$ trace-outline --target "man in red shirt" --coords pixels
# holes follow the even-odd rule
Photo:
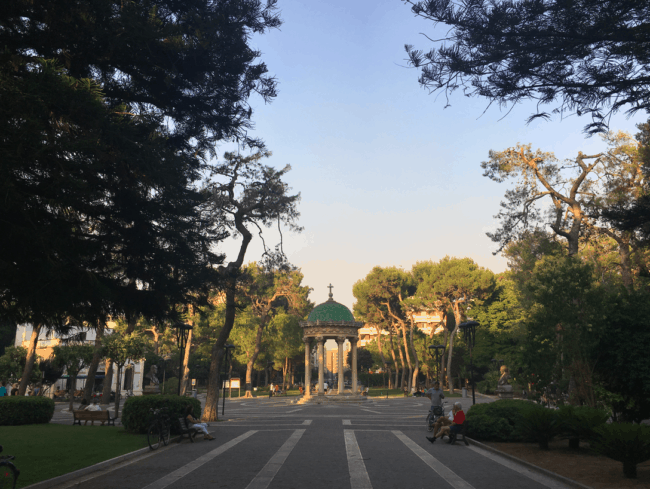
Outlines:
[[[451,433],[458,434],[462,432],[462,426],[465,421],[465,415],[462,409],[462,406],[460,402],[455,402],[453,409],[454,415],[453,420],[450,426],[444,426],[435,436],[431,437],[425,437],[432,443],[434,443],[437,437],[450,436]]]

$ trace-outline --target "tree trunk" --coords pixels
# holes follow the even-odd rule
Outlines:
[[[392,331],[389,331],[390,347],[392,357],[394,366],[395,366],[395,383],[394,388],[398,388],[399,378],[398,376],[399,372],[399,364],[398,364],[394,350],[393,339],[392,337],[393,335]]]
[[[414,329],[414,325],[411,319],[410,330],[410,348],[413,353],[415,365],[414,368],[412,380],[411,384],[412,384],[411,388],[419,389],[418,379],[419,371],[419,360],[418,355],[413,343]]]
[[[69,412],[72,413],[74,408],[74,394],[76,386],[77,374],[74,375],[69,377],[71,381],[71,386],[69,392]]]
[[[264,382],[264,387],[267,387],[269,384],[269,368],[264,368],[265,379]]]
[[[183,369],[181,381],[181,388],[180,395],[185,396],[188,389],[189,381],[190,383],[189,375],[190,371],[189,366],[189,362],[193,336],[193,330],[190,330],[185,348],[184,355]],[[192,323],[190,320],[189,322],[191,325]]]
[[[282,390],[286,392],[288,367],[289,367],[289,361],[288,357],[285,357],[285,361],[283,367],[283,381],[282,379],[283,384],[283,388]],[[341,371],[340,373],[339,371],[339,375],[342,375]]]
[[[261,387],[261,370],[256,370],[256,387]]]
[[[105,364],[105,376],[103,386],[101,405],[108,405],[110,402],[110,397],[112,390],[113,366],[113,361],[110,359],[106,359]]]
[[[119,406],[121,394],[121,377],[122,365],[117,364],[117,377],[116,381],[115,402],[114,408],[115,412],[114,416],[115,418],[119,417]]]
[[[442,355],[440,359],[438,359],[439,362],[436,366],[436,371],[438,376],[438,380],[443,388],[446,384],[448,386],[445,367],[446,363],[445,361],[447,357],[448,352],[447,344],[449,333],[445,326],[443,340],[443,345],[445,348]]]
[[[19,387],[18,396],[24,396],[28,387],[36,357],[35,351],[37,346],[39,334],[42,328],[42,323],[38,323],[34,326],[27,352],[26,363],[23,372]]]
[[[411,390],[412,384],[413,367],[410,356],[405,322],[401,321],[401,327],[403,340],[404,350],[408,367],[408,379],[405,387],[403,379],[403,388],[406,387],[409,393]]]
[[[261,350],[261,343],[263,332],[265,325],[266,321],[261,321],[258,327],[256,334],[256,339],[255,348],[250,358],[248,359],[246,371],[246,390],[245,397],[249,398],[253,397],[252,390],[252,373],[254,365],[258,357]]]
[[[105,325],[104,321],[100,321],[97,327],[94,348],[94,352],[92,360],[88,368],[87,380],[84,389],[84,394],[83,398],[90,404],[92,400],[92,396],[94,389],[95,379],[97,370],[102,357],[102,340],[104,333]]]
[[[407,374],[406,369],[406,363],[404,359],[404,355],[403,354],[401,345],[398,344],[398,348],[401,366],[401,372],[400,386],[403,390],[406,386],[406,378]]]
[[[449,340],[449,350],[447,360],[447,378],[449,386],[449,390],[450,394],[454,394],[454,384],[451,372],[452,372],[453,343],[454,339],[457,334],[461,322],[460,317],[460,311],[456,302],[454,309],[454,313],[456,321],[456,325],[453,331],[450,335]]]
[[[375,329],[377,333],[377,343],[378,349],[384,368],[384,370],[388,372],[389,384],[390,389],[391,377],[391,372],[385,359],[382,348],[382,332],[379,326],[375,325]]]

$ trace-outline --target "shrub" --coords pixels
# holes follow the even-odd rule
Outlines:
[[[497,420],[501,419],[508,423],[511,428],[508,432],[508,438],[501,441],[523,441],[524,437],[521,431],[521,422],[523,418],[522,411],[532,405],[529,401],[517,400],[501,400],[490,403],[476,404],[470,408],[467,414],[467,418],[469,422],[470,430],[473,431],[473,418],[478,415],[484,415],[490,418],[493,423],[501,423]],[[500,431],[501,434],[506,431]]]
[[[580,441],[588,441],[593,438],[595,428],[606,423],[610,416],[609,413],[599,409],[586,406],[576,407],[569,405],[559,408],[559,415],[562,426],[561,429],[561,437],[564,439],[569,439],[569,448],[578,450]]]
[[[167,378],[165,382],[161,386],[162,394],[169,395],[177,395],[178,391],[179,381],[177,377],[170,377],[172,378]]]
[[[468,418],[468,436],[477,440],[490,441],[508,441],[511,439],[513,428],[507,420],[503,418],[496,418],[483,414],[479,414],[472,417],[470,422]]]
[[[540,448],[545,450],[549,450],[549,441],[562,432],[562,425],[557,411],[536,405],[531,405],[522,411],[523,416],[521,422],[520,429],[523,436],[528,439],[532,439],[538,443]]]
[[[173,395],[149,395],[143,396],[131,397],[126,401],[122,410],[121,421],[124,427],[129,431],[137,433],[145,433],[152,419],[152,414],[150,410],[165,407],[168,409],[172,427],[172,434],[180,433],[179,429],[178,418],[183,417],[187,404],[193,405],[193,416],[200,419],[201,413],[201,404],[197,399]]]
[[[44,397],[11,396],[0,399],[0,425],[44,424],[49,423],[54,413],[55,407],[54,400]]]
[[[594,429],[595,437],[590,444],[591,448],[597,453],[608,457],[623,463],[624,476],[627,478],[636,478],[637,474],[636,466],[640,463],[650,460],[650,427],[642,425],[637,425],[629,423],[615,423],[611,424],[604,424]]]

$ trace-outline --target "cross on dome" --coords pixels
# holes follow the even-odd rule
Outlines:
[[[332,300],[333,298],[332,289],[333,287],[330,282],[330,285],[327,287],[330,289],[329,294],[329,299]]]

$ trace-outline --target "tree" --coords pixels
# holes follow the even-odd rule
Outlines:
[[[539,107],[550,104],[558,104],[552,111],[563,115],[569,112],[591,115],[592,121],[585,129],[591,133],[605,131],[609,115],[625,108],[629,114],[650,109],[650,59],[645,47],[650,40],[650,7],[645,0],[587,0],[579,2],[528,0],[516,2],[505,0],[479,0],[458,3],[448,0],[405,1],[416,15],[449,28],[448,34],[440,39],[427,38],[438,46],[425,53],[407,44],[406,49],[411,65],[421,69],[420,84],[433,92],[444,91],[447,96],[459,89],[467,96],[479,96],[502,106],[513,106],[525,100],[536,100],[538,109],[528,120],[550,117]]]
[[[70,380],[69,401],[69,412],[73,411],[74,396],[76,385],[77,377],[80,371],[89,366],[93,358],[94,352],[94,348],[92,345],[71,343],[58,345],[53,348],[54,365],[59,368],[64,368]]]
[[[23,374],[26,362],[27,354],[27,348],[10,346],[5,349],[5,353],[0,358],[0,379],[14,383],[20,380]],[[38,366],[35,366],[30,375],[27,383],[37,383],[41,378],[41,372]]]
[[[139,333],[131,333],[121,334],[117,332],[103,337],[102,342],[104,350],[104,355],[112,360],[115,365],[117,370],[117,374],[115,398],[115,412],[114,417],[119,417],[119,406],[121,391],[121,372],[123,367],[129,360],[138,361],[144,357],[149,347],[145,338]]]
[[[281,311],[272,318],[269,327],[271,334],[271,344],[269,345],[276,363],[282,365],[283,381],[283,386],[282,390],[286,392],[288,381],[288,375],[291,370],[291,363],[295,357],[304,352],[303,331],[300,324],[302,317],[292,314],[288,314],[283,311]]]
[[[357,365],[360,371],[372,369],[375,363],[372,353],[369,349],[360,346],[357,350]],[[347,361],[348,365],[352,365],[352,351],[350,350],[347,355]]]
[[[451,375],[454,340],[458,333],[460,324],[468,307],[486,300],[493,294],[495,286],[495,278],[493,272],[478,266],[471,258],[452,258],[448,256],[437,262],[419,262],[414,267],[414,274],[419,281],[414,297],[409,301],[413,307],[420,304],[423,310],[430,310],[434,308],[445,311],[451,308],[453,317],[454,327],[449,336],[449,345],[445,352],[447,356],[447,376],[450,392],[454,392],[453,380]]]
[[[247,99],[255,91],[267,102],[275,96],[275,82],[248,43],[250,36],[281,25],[272,0],[265,5],[255,0],[118,2],[114,0],[69,3],[63,10],[55,0],[35,2],[19,0],[2,9],[0,40],[4,50],[0,56],[0,149],[4,157],[0,166],[1,216],[4,231],[0,244],[0,315],[22,323],[33,323],[34,329],[20,392],[24,393],[35,356],[35,343],[42,328],[63,330],[70,317],[91,327],[123,312],[129,323],[141,314],[158,318],[176,310],[169,305],[188,302],[188,292],[217,281],[213,266],[221,262],[210,250],[210,240],[218,240],[200,214],[201,195],[195,187],[215,142],[232,139],[255,147],[263,144],[247,135],[253,113]],[[37,282],[48,287],[32,287]]]
[[[290,195],[290,188],[283,180],[284,175],[291,169],[287,165],[281,170],[277,170],[260,162],[262,158],[271,156],[270,152],[258,152],[248,156],[244,156],[232,153],[225,153],[224,162],[212,168],[212,180],[205,190],[210,196],[210,204],[209,211],[215,223],[219,223],[225,234],[234,233],[242,237],[236,258],[224,266],[219,268],[225,299],[225,319],[217,340],[212,347],[209,381],[205,407],[202,419],[206,421],[216,421],[218,417],[219,383],[219,369],[224,350],[224,346],[235,323],[237,286],[246,252],[253,236],[248,226],[256,227],[262,236],[262,226],[269,227],[275,224],[281,232],[281,223],[296,231],[302,231],[296,224],[299,214],[297,207],[300,195]],[[276,269],[285,268],[284,255],[281,242],[274,251],[268,249],[263,240],[265,252],[263,266],[267,269]]]
[[[567,160],[560,165],[552,153],[532,152],[529,145],[519,145],[501,152],[490,151],[490,160],[481,164],[486,176],[498,182],[511,178],[516,180],[516,188],[506,191],[506,201],[501,203],[502,210],[496,217],[502,221],[498,231],[487,235],[494,241],[500,244],[499,252],[511,241],[523,233],[542,225],[548,225],[554,233],[566,239],[569,256],[578,253],[581,239],[597,240],[604,236],[616,241],[619,255],[621,279],[626,288],[631,289],[633,282],[631,255],[637,247],[633,232],[617,230],[602,217],[604,211],[622,202],[636,199],[640,195],[643,178],[640,169],[637,144],[627,134],[618,132],[605,134],[609,147],[608,151],[594,155],[586,155],[580,152],[574,160]],[[537,206],[544,200],[550,200],[552,204],[551,210],[545,213]]]

